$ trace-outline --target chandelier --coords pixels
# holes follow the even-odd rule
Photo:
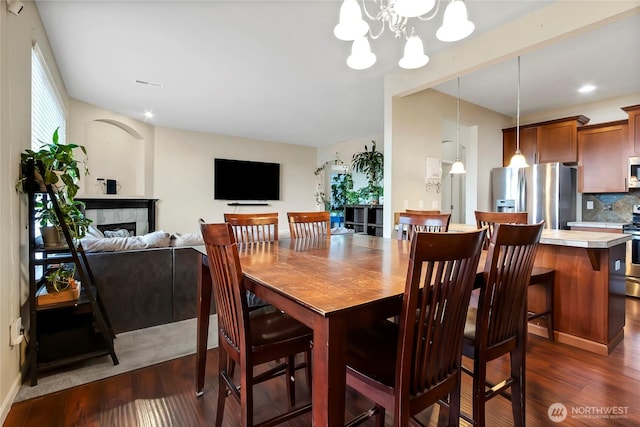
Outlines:
[[[353,42],[351,55],[347,58],[347,63],[350,68],[359,70],[371,67],[376,61],[376,56],[371,50],[367,34],[374,40],[381,36],[387,27],[394,34],[396,39],[405,38],[404,56],[399,60],[399,66],[406,69],[417,69],[427,64],[430,58],[424,54],[424,45],[412,22],[428,21],[434,18],[438,13],[440,3],[445,0],[373,0],[373,3],[379,6],[379,11],[373,15],[367,10],[365,0],[362,0],[362,10],[358,4],[357,0],[344,0],[340,9],[339,22],[334,29],[334,35],[341,40]],[[443,25],[435,32],[438,39],[445,42],[452,42],[460,40],[470,35],[476,26],[468,19],[466,6],[463,0],[450,0],[443,15]],[[363,9],[369,20],[380,22],[380,28],[375,34],[361,15]]]

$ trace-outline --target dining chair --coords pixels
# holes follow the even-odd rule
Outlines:
[[[439,210],[419,210],[405,209],[405,213],[414,214],[419,214],[428,215],[439,214],[442,212]]]
[[[407,426],[410,419],[435,403],[448,398],[449,425],[458,425],[460,409],[460,393],[462,341],[465,320],[472,290],[476,276],[485,229],[464,233],[439,233],[417,232],[411,242],[411,247],[399,322],[385,321],[363,329],[354,330],[349,334],[347,349],[347,385],[375,402],[374,408],[354,418],[347,425],[354,427],[375,414],[377,426],[384,426],[385,411],[390,411],[393,415],[395,426]]]
[[[330,237],[331,232],[330,223],[330,213],[327,211],[316,211],[312,212],[288,212],[287,214],[291,238]]]
[[[545,305],[544,309],[536,311],[528,310],[527,314],[528,322],[544,316],[549,340],[554,341],[553,316],[555,270],[552,268],[534,266],[530,278],[529,287],[537,286],[542,287],[545,295]],[[491,212],[475,211],[476,222],[479,229],[484,226],[488,226],[487,236],[485,242],[485,249],[487,248],[494,230],[494,225],[500,223],[523,224],[527,224],[528,220],[528,212]]]
[[[310,329],[270,305],[249,312],[245,296],[246,289],[233,230],[231,224],[201,224],[201,231],[206,249],[213,287],[218,319],[218,346],[219,352],[218,375],[218,395],[216,419],[216,426],[220,427],[222,423],[227,391],[239,401],[241,409],[241,424],[247,426],[253,426],[253,385],[285,374],[290,410],[262,423],[272,425],[283,422],[310,410],[310,404],[295,408],[295,391],[294,376],[296,368],[294,359],[296,354],[310,351],[312,334]],[[233,376],[228,373],[229,358],[240,367],[239,384],[234,383]],[[281,359],[285,361],[254,376],[254,367]]]
[[[278,212],[272,213],[224,213],[224,220],[232,226],[237,243],[273,242],[278,240]]]
[[[483,274],[484,282],[481,286],[477,308],[470,305],[465,326],[463,349],[463,356],[473,359],[473,371],[463,366],[463,371],[472,376],[472,420],[464,413],[462,417],[480,427],[485,427],[486,402],[499,394],[508,396],[511,400],[514,423],[516,427],[525,425],[525,400],[526,323],[527,289],[543,225],[541,221],[537,224],[495,224],[491,241],[487,250],[486,261]],[[508,354],[510,361],[510,372],[508,377],[495,382],[489,382],[487,378],[487,366],[490,362]],[[510,388],[510,395],[505,391]]]
[[[451,215],[449,214],[420,214],[400,213],[398,220],[397,240],[411,240],[415,233],[419,231],[436,232],[444,232],[448,231]]]

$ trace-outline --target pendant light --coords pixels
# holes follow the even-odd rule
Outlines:
[[[530,166],[527,163],[526,159],[520,150],[520,134],[519,130],[520,118],[520,56],[518,56],[518,75],[517,98],[517,107],[516,130],[516,151],[512,158],[510,162],[509,167],[514,168],[525,168]]]
[[[459,149],[460,145],[459,140],[459,133],[460,127],[459,123],[460,119],[460,79],[458,76],[457,83],[457,110],[456,133],[456,160],[453,164],[450,171],[451,174],[462,174],[466,173],[464,166],[459,157]]]

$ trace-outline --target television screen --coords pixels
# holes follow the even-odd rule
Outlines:
[[[215,158],[214,161],[214,198],[218,200],[253,200],[257,201],[266,200],[280,200],[280,164],[276,163],[271,163],[248,161],[224,159]]]

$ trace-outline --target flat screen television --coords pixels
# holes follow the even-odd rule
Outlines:
[[[234,200],[238,201],[247,200],[257,201],[276,200],[280,200],[280,164],[273,163],[226,159],[214,158],[214,198],[218,200]]]

